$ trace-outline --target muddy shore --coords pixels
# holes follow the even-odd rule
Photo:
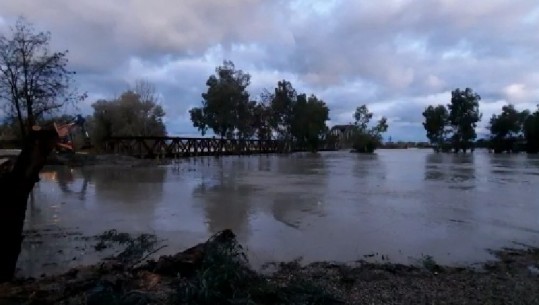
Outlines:
[[[378,264],[359,261],[353,264],[342,264],[323,262],[303,265],[299,262],[277,263],[267,264],[263,271],[253,271],[231,231],[223,231],[206,242],[174,255],[161,257],[154,260],[146,259],[163,245],[154,236],[143,234],[136,237],[114,231],[109,231],[92,238],[94,249],[108,254],[99,263],[89,266],[74,268],[64,274],[36,279],[27,278],[0,285],[0,304],[539,304],[539,248],[505,249],[495,252],[497,260],[485,263],[481,266],[459,267],[439,266],[431,257],[425,257],[414,266],[388,263]]]

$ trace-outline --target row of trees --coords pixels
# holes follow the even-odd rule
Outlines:
[[[223,65],[217,67],[214,75],[210,75],[206,83],[207,91],[202,94],[202,106],[190,109],[190,117],[194,125],[204,136],[209,129],[222,138],[249,139],[257,138],[262,140],[277,139],[284,141],[290,151],[295,148],[304,148],[314,151],[318,149],[321,141],[327,133],[328,128],[326,122],[329,118],[329,110],[324,101],[312,94],[298,93],[289,81],[283,80],[278,82],[273,92],[265,91],[257,102],[252,99],[247,89],[250,84],[250,75],[236,68],[232,61],[224,61]]]
[[[427,133],[427,137],[434,147],[436,151],[448,151],[452,149],[455,152],[463,151],[464,153],[469,149],[473,149],[473,143],[477,137],[475,129],[482,116],[479,110],[479,102],[482,98],[469,87],[464,90],[456,89],[451,92],[451,100],[447,107],[444,105],[428,106],[423,113],[424,119],[423,125]]]
[[[491,133],[489,146],[495,153],[508,152],[516,152],[521,150],[525,150],[530,153],[539,153],[539,107],[533,114],[528,110],[519,111],[515,109],[513,105],[507,105],[502,107],[502,113],[491,116],[489,128]]]
[[[324,101],[315,96],[297,92],[288,80],[279,81],[273,92],[265,91],[256,102],[246,90],[250,84],[250,74],[236,69],[232,61],[225,61],[206,82],[207,90],[202,96],[202,106],[190,109],[190,116],[194,126],[204,135],[209,129],[222,138],[250,139],[250,138],[283,140],[288,146],[318,150],[321,140],[327,138],[329,110]],[[74,72],[68,69],[67,51],[51,52],[49,46],[51,37],[49,32],[36,32],[31,24],[19,19],[11,30],[11,36],[0,35],[0,101],[6,116],[6,125],[16,132],[17,136],[23,138],[34,125],[57,119],[60,112],[66,105],[74,105],[86,98],[86,93],[79,93],[73,83]],[[115,99],[98,101],[93,104],[94,114],[87,119],[94,140],[98,143],[106,137],[127,135],[158,136],[167,134],[163,122],[165,113],[158,104],[155,88],[147,82],[139,82]],[[428,138],[437,151],[466,151],[472,148],[477,135],[475,129],[481,118],[479,107],[480,96],[470,89],[452,91],[450,104],[446,105],[428,106],[423,113],[425,119],[423,124]],[[512,105],[504,106],[501,113],[492,117],[489,126],[491,134],[489,145],[496,152],[518,150],[522,143],[529,152],[539,152],[539,109],[533,113],[527,110],[519,112]],[[372,115],[364,105],[356,110],[352,145],[356,151],[372,151],[381,142],[381,134],[387,130],[387,119],[370,129],[367,126]]]
[[[455,152],[471,150],[477,137],[475,129],[482,116],[479,110],[479,102],[481,97],[470,88],[464,90],[456,89],[452,91],[450,104],[446,105],[428,106],[423,113],[424,119],[423,125],[427,133],[428,139],[437,151],[448,151],[452,149]],[[490,138],[481,142],[487,142],[486,146],[496,153],[507,152],[514,152],[522,150],[532,153],[539,153],[539,109],[533,113],[528,110],[520,111],[516,110],[513,105],[502,106],[502,112],[491,117],[489,123]]]

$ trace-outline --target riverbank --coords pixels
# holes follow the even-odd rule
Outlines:
[[[75,268],[65,274],[37,279],[21,279],[0,286],[0,304],[229,304],[539,304],[539,249],[506,249],[495,252],[497,260],[485,263],[479,267],[450,267],[440,266],[429,257],[425,257],[418,265],[376,264],[360,261],[348,265],[325,262],[303,266],[297,262],[267,264],[263,271],[254,271],[250,266],[232,232],[227,230],[216,235],[206,242],[171,256],[164,256],[152,261],[144,260],[160,247],[154,235],[142,235],[134,237],[113,230],[96,237],[96,249],[104,250],[120,245],[122,249],[99,263],[91,266]]]

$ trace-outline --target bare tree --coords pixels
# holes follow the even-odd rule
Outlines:
[[[75,103],[84,99],[86,94],[79,95],[72,85],[74,72],[67,70],[67,51],[50,53],[49,46],[51,35],[47,32],[36,32],[32,25],[20,17],[13,28],[11,28],[11,37],[0,35],[0,100],[6,103],[8,114],[18,121],[23,138],[34,124],[45,114],[52,114],[67,104]]]
[[[141,79],[140,79],[136,81],[134,85],[130,90],[135,92],[139,97],[141,102],[150,102],[154,104],[158,104],[158,96],[157,91],[155,85],[147,80]]]

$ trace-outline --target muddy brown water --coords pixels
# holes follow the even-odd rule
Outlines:
[[[539,245],[539,156],[522,155],[493,155],[481,150],[469,155],[435,154],[428,150],[379,150],[373,155],[359,155],[343,151],[312,154],[272,155],[216,158],[210,157],[185,159],[172,165],[147,167],[96,166],[79,168],[49,167],[43,171],[29,202],[25,229],[31,233],[24,243],[19,265],[19,275],[30,276],[60,272],[77,265],[95,262],[104,255],[93,250],[83,238],[111,229],[131,233],[152,233],[163,239],[167,246],[157,254],[173,253],[205,240],[214,233],[226,228],[232,229],[246,248],[252,263],[258,265],[270,261],[286,261],[302,258],[304,262],[325,261],[351,262],[360,259],[412,263],[426,254],[443,264],[472,264],[492,258],[487,250],[522,245]]]

